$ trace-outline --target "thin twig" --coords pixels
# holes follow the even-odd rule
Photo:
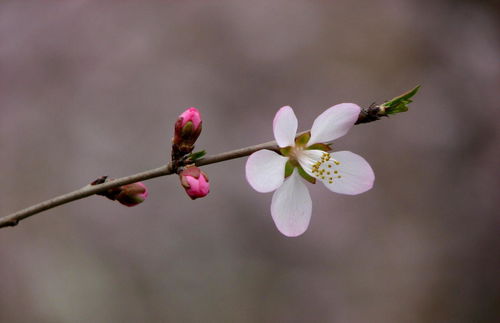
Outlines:
[[[82,188],[72,192],[58,196],[13,213],[4,217],[0,218],[0,228],[17,225],[22,220],[46,210],[102,192],[112,188],[141,181],[163,176],[170,175],[174,173],[171,163],[157,168],[156,168],[96,185],[87,185]],[[261,149],[277,150],[279,149],[275,141],[271,141],[264,143],[246,147],[215,155],[209,156],[196,161],[196,166],[202,166],[242,157],[247,156]],[[385,111],[373,103],[367,108],[362,109],[356,124],[365,123],[375,121],[386,115]]]

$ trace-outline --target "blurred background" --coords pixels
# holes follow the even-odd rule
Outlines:
[[[362,106],[385,101],[421,83],[422,88],[408,112],[355,128],[335,143],[335,150],[351,150],[368,159],[377,177],[373,190],[355,197],[332,194],[320,185],[310,185],[314,212],[309,230],[300,238],[286,238],[277,231],[270,215],[271,194],[258,194],[244,180],[245,158],[207,166],[212,190],[209,197],[191,202],[173,175],[148,181],[151,196],[141,205],[131,209],[96,196],[53,209],[21,222],[19,227],[0,229],[0,322],[473,322],[498,322],[500,309],[499,160],[500,18],[498,1],[420,1],[416,0],[326,1],[11,1],[0,1],[0,209],[2,216],[43,200],[79,188],[102,175],[122,177],[167,163],[174,121],[183,110],[194,105],[201,110],[205,126],[197,147],[213,154],[274,139],[271,124],[276,110],[290,104],[299,118],[299,130],[308,130],[317,114],[340,102],[354,102]]]

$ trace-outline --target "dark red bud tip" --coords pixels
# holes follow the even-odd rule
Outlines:
[[[114,187],[116,188],[111,188],[106,190],[102,192],[96,193],[96,195],[104,196],[111,200],[115,201],[118,194],[119,194],[121,190],[119,187]],[[92,182],[90,185],[97,185],[105,183],[113,180],[114,179],[107,177],[109,176],[101,176]]]
[[[143,202],[148,196],[148,190],[146,186],[141,182],[129,184],[120,187],[121,191],[116,198],[117,201],[122,204],[129,207],[135,206]]]
[[[107,181],[108,176],[102,176],[98,178],[97,179],[90,183],[90,185],[96,185],[101,184]]]

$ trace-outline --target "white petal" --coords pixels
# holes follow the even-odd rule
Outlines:
[[[292,175],[277,189],[273,195],[271,207],[271,213],[274,221],[279,231],[285,235],[291,237],[298,236],[305,232],[309,225],[312,209],[312,203],[308,189],[299,177],[297,169],[295,169]]]
[[[354,195],[362,193],[372,188],[375,178],[373,170],[365,159],[358,155],[348,151],[340,151],[338,152],[330,153],[333,159],[340,163],[338,165],[333,162],[327,163],[333,167],[327,169],[330,171],[333,178],[332,183],[327,179],[322,181],[328,189],[334,192],[343,194]],[[334,171],[338,171],[335,175]]]
[[[273,130],[275,139],[279,147],[293,146],[298,126],[298,122],[296,117],[291,107],[287,106],[284,106],[277,112],[273,121]]]
[[[360,107],[352,103],[344,103],[333,106],[325,111],[316,118],[311,129],[311,136],[308,145],[311,145],[317,143],[326,143],[345,135],[357,120],[360,112]]]
[[[246,165],[246,178],[250,185],[258,192],[265,193],[273,191],[279,187],[283,183],[284,179],[285,165],[288,159],[270,150],[260,150],[249,156]]]

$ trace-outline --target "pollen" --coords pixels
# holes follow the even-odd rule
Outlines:
[[[339,165],[340,163],[332,158],[329,153],[324,152],[319,159],[311,160],[311,171],[313,176],[330,184],[332,184],[335,178],[341,178],[341,176],[330,176],[333,174],[338,174],[338,171],[331,169],[333,165]]]

